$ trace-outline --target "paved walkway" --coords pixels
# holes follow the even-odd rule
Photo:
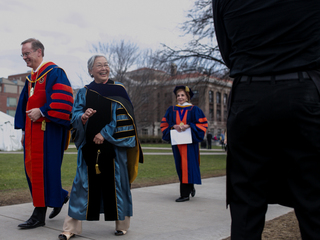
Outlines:
[[[98,240],[102,239],[155,240],[218,240],[230,236],[230,215],[225,204],[225,177],[217,177],[203,180],[203,184],[196,186],[196,196],[187,202],[177,203],[174,200],[178,197],[179,191],[179,183],[132,189],[134,214],[131,220],[131,226],[127,235],[118,237],[113,234],[114,228],[114,222],[107,222],[103,221],[95,222],[84,221],[82,234],[71,239],[78,240],[93,239]],[[57,217],[51,220],[47,218],[46,222],[46,226],[34,229],[24,230],[17,228],[17,225],[28,219],[33,209],[32,203],[23,204],[0,207],[0,239],[29,240],[56,240],[61,231],[64,219],[67,213],[67,206],[65,206]],[[267,215],[267,220],[274,218],[289,212],[292,209],[276,205],[270,205]],[[52,210],[48,209],[47,217]]]

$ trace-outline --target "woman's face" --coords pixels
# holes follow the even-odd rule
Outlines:
[[[178,104],[182,105],[184,103],[188,101],[188,98],[184,90],[180,89],[182,90],[178,90],[177,93],[177,100]]]
[[[90,72],[93,76],[95,82],[98,83],[102,83],[106,82],[109,78],[110,70],[107,60],[103,57],[97,57],[94,62],[93,67]]]

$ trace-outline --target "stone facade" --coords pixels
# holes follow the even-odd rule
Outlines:
[[[20,94],[24,86],[24,82],[19,79],[12,79],[0,78],[0,111],[5,113],[14,117],[15,115],[16,108],[18,103]]]
[[[168,107],[176,104],[176,100],[173,91],[174,87],[178,85],[188,85],[194,93],[194,97],[191,101],[192,104],[196,105],[202,109],[208,120],[209,124],[208,130],[214,135],[218,136],[226,130],[227,111],[227,102],[232,84],[231,80],[223,80],[213,77],[209,77],[204,74],[196,73],[177,75],[172,76],[161,71],[149,69],[140,69],[126,74],[127,79],[123,82],[126,87],[135,108],[135,114],[138,130],[140,136],[161,136],[160,126],[161,120],[165,113]]]

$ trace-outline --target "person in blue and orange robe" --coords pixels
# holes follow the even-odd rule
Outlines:
[[[69,198],[66,190],[62,189],[61,180],[61,166],[65,148],[69,142],[70,115],[73,105],[73,92],[68,79],[64,71],[52,62],[43,62],[44,50],[44,45],[38,40],[32,38],[22,42],[22,56],[28,67],[32,68],[31,74],[26,79],[25,85],[20,95],[15,117],[15,129],[23,129],[24,135],[21,141],[24,147],[24,160],[26,176],[35,208],[31,217],[25,222],[17,226],[26,229],[45,225],[45,218],[47,207],[54,208],[49,218],[55,217],[61,210],[63,204],[67,202]]]
[[[192,143],[186,144],[172,145],[172,149],[175,161],[176,169],[180,182],[180,197],[175,202],[181,202],[188,201],[190,194],[193,198],[195,195],[195,191],[194,184],[201,184],[200,165],[200,159],[199,144],[204,138],[208,125],[206,117],[200,108],[191,104],[190,101],[193,95],[192,89],[187,86],[176,86],[173,93],[176,95],[177,105],[168,108],[165,115],[162,120],[160,125],[163,136],[163,140],[171,142],[170,130],[174,129],[179,132],[184,131],[191,127]]]

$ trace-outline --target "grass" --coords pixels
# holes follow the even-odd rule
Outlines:
[[[133,184],[133,187],[147,186],[174,182],[178,182],[178,179],[175,168],[174,159],[172,155],[144,155],[145,160],[144,164],[139,164],[139,171],[138,176]],[[23,154],[0,154],[0,193],[12,190],[24,190],[28,189],[24,169],[23,158]],[[202,177],[210,177],[224,175],[226,167],[226,159],[225,155],[202,155],[200,168]],[[63,187],[68,189],[71,187],[76,171],[77,162],[76,162],[77,154],[65,154],[64,157],[62,167],[62,183]],[[166,144],[147,144],[142,147],[148,146],[151,147],[162,147]],[[160,152],[160,150],[152,150],[155,152]],[[71,149],[67,151],[75,151],[75,149]]]

